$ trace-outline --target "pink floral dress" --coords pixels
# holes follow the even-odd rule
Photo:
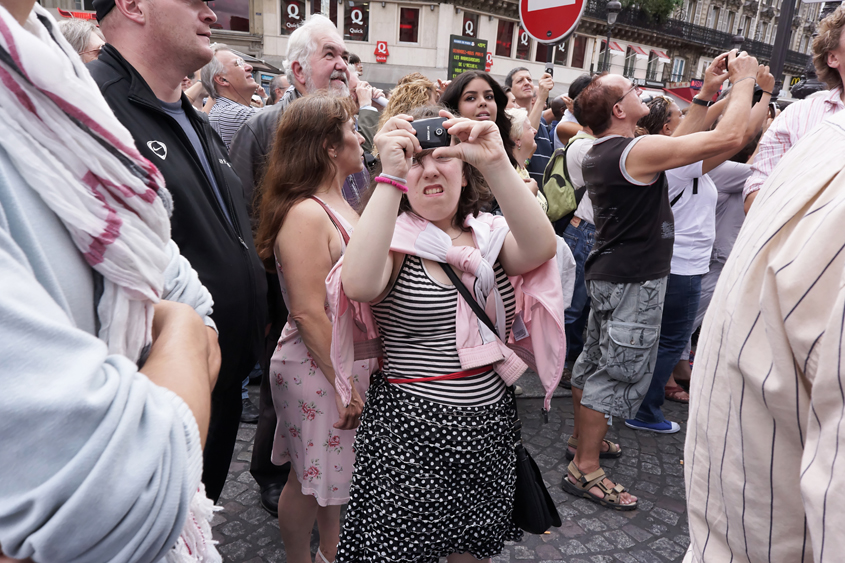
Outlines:
[[[290,461],[305,494],[314,495],[321,506],[344,504],[348,501],[354,461],[353,445],[356,430],[337,430],[333,426],[339,418],[335,401],[335,391],[312,358],[301,337],[293,320],[289,317],[271,360],[270,369],[271,387],[277,422],[271,462],[280,465]],[[358,361],[353,372],[353,381],[363,399],[369,385],[370,361]],[[288,295],[281,266],[277,263],[282,295],[288,308]],[[350,235],[353,228],[335,211],[334,215]],[[342,240],[342,254],[346,247]]]

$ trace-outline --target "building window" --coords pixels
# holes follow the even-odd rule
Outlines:
[[[344,23],[344,40],[361,41],[368,42],[369,14],[369,2],[348,2],[345,10]]]
[[[464,15],[462,29],[462,35],[468,37],[477,37],[478,18],[478,14],[464,12]]]
[[[511,57],[514,28],[514,22],[510,21],[499,20],[496,44],[496,49],[495,54],[498,56],[507,57]]]
[[[243,32],[249,33],[249,19],[250,13],[249,0],[216,0],[207,2],[209,8],[213,10],[217,17],[217,21],[209,27],[214,29]],[[304,9],[300,13],[304,19]],[[304,4],[300,2],[300,7],[304,8]]]
[[[626,51],[625,60],[623,71],[623,75],[628,78],[633,78],[636,68],[636,52],[629,46]]]
[[[329,0],[329,13],[325,14],[337,27],[338,23],[337,15],[338,5],[336,1]],[[321,13],[322,5],[321,0],[311,0],[310,13],[313,14]]]
[[[526,60],[530,60],[531,39],[527,32],[520,26],[518,30],[517,42],[516,57],[517,59]]]
[[[400,8],[399,42],[418,43],[418,36],[420,12],[419,8]]]
[[[566,42],[562,42],[550,47],[549,45],[538,43],[536,48],[535,61],[541,63],[548,63],[549,48],[554,48],[554,64],[559,65],[566,65]]]
[[[571,66],[577,68],[584,68],[585,63],[587,40],[585,36],[576,35],[573,40],[572,45],[573,45],[572,52],[572,59]]]
[[[684,78],[685,63],[685,59],[681,58],[675,58],[673,63],[671,79],[672,82],[682,82]]]
[[[715,29],[719,22],[719,16],[720,8],[717,6],[712,6],[707,20],[706,27],[713,29]]]
[[[735,19],[736,13],[732,11],[728,13],[727,23],[727,27],[726,32],[732,34],[736,32],[736,29],[734,29],[735,23]]]
[[[758,41],[767,42],[768,38],[769,25],[765,22],[761,22],[760,26],[758,28],[758,34],[757,39]]]
[[[304,0],[283,0],[281,3],[281,35],[289,35],[304,23],[305,19],[305,5]],[[209,2],[210,7],[214,2]],[[218,23],[220,21],[218,15]]]
[[[695,24],[697,7],[698,7],[696,0],[691,0],[689,4],[688,13],[688,22],[694,24]]]
[[[752,38],[753,40],[752,20],[750,16],[745,16],[742,30],[746,38]]]
[[[647,62],[646,79],[649,80],[654,81],[658,80],[657,76],[657,72],[659,61],[659,57],[652,51],[649,55],[648,64]]]

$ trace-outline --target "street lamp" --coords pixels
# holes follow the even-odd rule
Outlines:
[[[604,55],[603,68],[604,71],[609,71],[609,60],[611,45],[612,28],[616,21],[619,13],[621,12],[622,6],[618,0],[610,0],[606,6],[606,10],[608,26],[607,31],[606,46]]]

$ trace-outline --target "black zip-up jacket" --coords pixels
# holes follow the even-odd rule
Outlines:
[[[110,45],[105,45],[98,59],[86,65],[118,120],[129,130],[139,151],[159,168],[173,197],[174,209],[171,219],[172,237],[214,299],[213,318],[218,328],[222,362],[217,388],[238,387],[263,350],[267,290],[265,272],[254,247],[240,180],[232,169],[224,143],[210,125],[205,114],[196,111],[183,94],[182,105],[204,148],[232,222],[227,221],[191,143],[178,123],[162,109],[155,95],[140,74]]]

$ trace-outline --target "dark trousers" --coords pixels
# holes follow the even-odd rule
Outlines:
[[[660,423],[666,421],[661,408],[665,399],[664,389],[691,336],[700,298],[702,275],[685,276],[669,274],[663,310],[658,352],[653,375],[649,388],[636,416],[637,420],[648,423]]]
[[[220,496],[227,478],[239,427],[242,409],[241,382],[248,369],[239,374],[219,374],[218,383],[212,393],[211,402],[211,413],[206,443],[203,452],[203,468],[202,481],[206,488],[207,496],[216,503]]]
[[[271,457],[277,420],[271,393],[269,368],[270,360],[287,319],[288,313],[283,300],[277,275],[267,273],[269,319],[272,323],[265,340],[265,354],[261,360],[262,374],[260,389],[259,412],[259,419],[255,435],[250,468],[250,472],[262,490],[274,484],[282,486],[286,483],[290,470],[290,462],[279,467],[271,462]]]
[[[576,361],[584,346],[583,334],[589,316],[590,302],[584,275],[585,262],[594,244],[595,238],[595,225],[582,220],[577,227],[567,223],[562,235],[572,253],[576,266],[576,274],[571,303],[565,312],[565,332],[567,343],[567,353],[566,364],[570,366]]]

